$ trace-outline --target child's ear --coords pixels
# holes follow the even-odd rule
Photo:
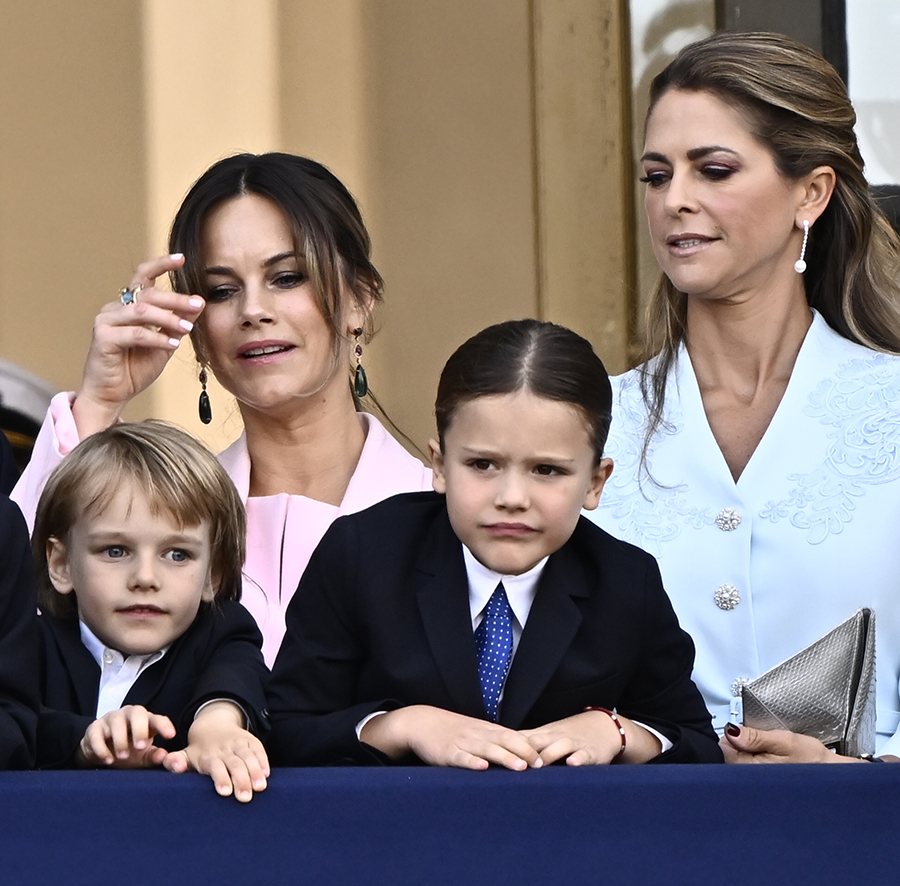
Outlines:
[[[597,508],[603,488],[613,470],[613,461],[609,458],[603,458],[594,469],[591,479],[591,484],[586,494],[583,506],[584,510],[592,510]]]
[[[439,493],[446,493],[446,486],[444,474],[444,461],[439,442],[435,439],[431,438],[428,443],[432,466],[433,474],[433,489]]]
[[[71,579],[71,572],[65,545],[58,539],[54,537],[49,537],[46,544],[46,554],[49,577],[56,591],[62,594],[69,594],[75,589]]]

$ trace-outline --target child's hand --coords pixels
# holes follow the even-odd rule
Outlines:
[[[167,751],[152,744],[153,737],[158,734],[166,738],[173,738],[177,732],[169,717],[152,713],[140,705],[130,705],[108,713],[91,723],[82,739],[76,756],[79,765],[87,767],[104,765],[119,768],[141,768],[161,765],[167,756]]]
[[[197,715],[188,733],[188,745],[184,750],[169,753],[162,764],[172,772],[183,772],[190,768],[212,777],[217,792],[222,796],[234,795],[240,802],[250,802],[254,791],[265,790],[270,770],[267,756],[261,741],[243,727],[244,715],[236,705],[228,701],[218,701],[204,707]]]
[[[619,715],[619,719],[626,732],[626,751],[620,756],[623,741],[617,727],[609,715],[601,711],[588,711],[530,730],[523,730],[519,733],[538,751],[544,764],[550,764],[562,759],[570,766],[608,764],[618,757],[621,762],[632,763],[645,762],[660,753],[661,747],[658,739],[641,726]]]
[[[451,712],[433,706],[417,705],[398,709],[378,716],[368,721],[360,734],[360,740],[380,750],[391,758],[398,759],[411,752],[428,764],[481,770],[486,769],[491,763],[515,770],[541,766],[542,762],[538,752],[520,733],[497,724]]]

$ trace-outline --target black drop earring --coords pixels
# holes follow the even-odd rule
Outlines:
[[[354,335],[356,343],[354,350],[357,362],[354,377],[354,389],[357,397],[362,398],[366,396],[368,392],[368,387],[367,376],[365,370],[361,364],[361,357],[363,352],[363,348],[359,342],[359,338],[363,332],[363,328],[359,327],[354,330]]]
[[[198,409],[200,419],[202,423],[209,424],[212,420],[212,413],[210,400],[206,389],[208,378],[206,367],[202,367],[199,374],[199,378],[202,388],[199,398]]]

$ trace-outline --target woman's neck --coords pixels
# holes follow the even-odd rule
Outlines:
[[[688,303],[686,343],[710,427],[735,480],[739,478],[769,425],[785,392],[799,351],[813,319],[801,284],[785,297],[785,292],[769,298],[759,294],[755,298],[721,301],[691,298]]]
[[[249,496],[264,496],[284,493],[304,496],[336,506],[340,505],[358,462],[365,442],[366,433],[357,413],[348,387],[342,384],[339,389],[321,392],[307,402],[294,403],[290,411],[279,414],[262,412],[241,404],[251,468]]]
[[[798,353],[812,321],[812,315],[802,290],[788,299],[750,299],[739,302],[723,302],[692,299],[688,300],[686,345],[699,382],[715,386],[726,386],[752,401],[754,391],[775,379],[789,378]]]

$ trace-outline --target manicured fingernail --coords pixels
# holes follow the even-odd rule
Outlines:
[[[139,740],[135,742],[135,747],[140,750],[146,747],[146,742],[142,740]]]
[[[120,759],[127,759],[128,755],[127,751],[119,751],[116,756]]]
[[[174,260],[179,260],[184,257],[182,253],[171,253],[169,257]]]
[[[192,296],[189,300],[190,306],[194,308],[200,308],[204,306],[204,302],[202,298],[196,296]]]
[[[741,731],[740,727],[736,724],[730,722],[725,725],[725,732],[729,735],[736,737],[740,735]]]
[[[533,768],[541,768],[543,765],[543,760],[539,756],[533,765]]]
[[[168,341],[169,344],[173,349],[178,347],[180,343],[179,339],[173,338],[169,338]]]
[[[180,319],[179,324],[180,328],[186,332],[190,332],[193,328],[193,323],[185,319]]]

